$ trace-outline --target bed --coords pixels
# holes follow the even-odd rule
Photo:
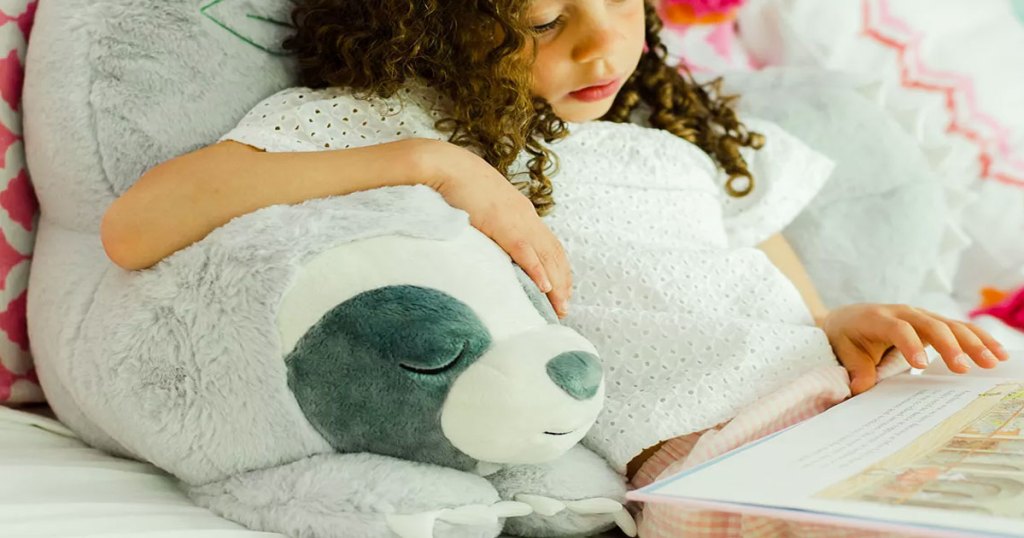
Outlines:
[[[178,488],[175,480],[149,464],[115,457],[90,447],[55,419],[48,417],[48,408],[37,406],[20,411],[0,406],[0,471],[4,484],[0,499],[0,535],[7,537],[51,537],[55,538],[123,536],[213,538],[273,538],[281,535],[250,531],[193,504]]]

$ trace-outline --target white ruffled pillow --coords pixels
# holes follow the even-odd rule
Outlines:
[[[856,81],[842,75],[819,70],[773,69],[726,76],[725,92],[738,94],[741,117],[758,117],[774,122],[815,150],[834,160],[836,165],[830,180],[784,233],[802,259],[828,306],[860,302],[911,302],[928,288],[941,257],[942,240],[949,234],[943,185],[937,180],[918,144],[884,111],[856,90]],[[762,152],[755,153],[751,162],[756,172],[760,159],[772,159],[773,132],[766,132],[767,144]],[[753,131],[760,127],[756,122],[749,122]]]
[[[739,14],[740,35],[754,60],[773,65],[821,67],[859,73],[873,81],[872,98],[891,112],[923,146],[933,168],[950,190],[946,208],[935,208],[954,221],[942,249],[940,270],[934,274],[934,290],[955,288],[961,300],[973,301],[982,285],[1016,286],[1024,282],[1024,151],[1024,35],[1024,10],[1020,2],[937,2],[930,0],[750,0]],[[968,237],[975,244],[961,256]],[[957,226],[966,231],[967,237],[957,236]]]

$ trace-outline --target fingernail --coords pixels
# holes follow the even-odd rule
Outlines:
[[[999,359],[991,352],[987,350],[983,351],[982,356],[985,360],[990,362],[995,363],[999,362]]]
[[[541,287],[541,291],[545,293],[549,293],[553,288],[552,284],[547,280],[542,280]]]
[[[927,353],[921,352],[914,356],[911,361],[913,366],[920,369],[925,369],[928,365],[928,358]]]
[[[969,357],[965,354],[961,354],[955,358],[953,362],[968,371],[971,367],[971,362]]]

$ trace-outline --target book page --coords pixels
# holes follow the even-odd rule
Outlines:
[[[902,375],[887,380],[871,390],[805,422],[698,467],[631,493],[629,497],[647,502],[664,502],[888,530],[911,529],[936,536],[1024,536],[1024,375],[1018,380],[977,376]]]

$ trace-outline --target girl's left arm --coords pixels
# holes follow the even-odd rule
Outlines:
[[[803,298],[819,327],[829,313],[814,284],[799,258],[786,239],[780,234],[776,234],[758,246],[768,257],[794,284]]]
[[[839,360],[850,373],[852,394],[858,394],[871,388],[877,381],[876,367],[889,349],[895,346],[913,367],[924,368],[928,364],[923,345],[928,344],[937,350],[951,371],[966,374],[972,361],[983,368],[992,368],[1009,357],[1001,345],[985,331],[977,326],[904,305],[860,304],[840,307],[830,311],[825,305],[799,258],[782,235],[777,234],[759,246],[769,258],[797,287],[808,306],[818,326],[824,330]]]

